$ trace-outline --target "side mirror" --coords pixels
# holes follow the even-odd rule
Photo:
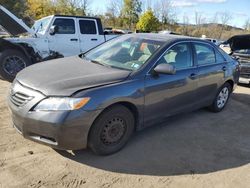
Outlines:
[[[158,73],[163,74],[167,74],[172,75],[176,73],[176,70],[174,66],[170,64],[164,63],[160,64],[158,64],[154,69],[155,72]]]
[[[50,35],[55,35],[58,31],[58,26],[54,25],[50,27],[49,32]]]

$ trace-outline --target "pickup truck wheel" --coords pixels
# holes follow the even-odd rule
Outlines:
[[[15,78],[18,72],[20,71],[31,64],[30,60],[21,52],[17,50],[6,50],[0,53],[0,74],[2,78],[8,81],[12,82]]]
[[[225,83],[219,90],[217,93],[216,97],[213,102],[213,104],[208,108],[213,112],[219,112],[223,110],[227,103],[232,92],[232,88],[230,84],[229,83]]]
[[[96,154],[101,155],[108,155],[118,151],[125,145],[131,136],[134,131],[135,122],[134,117],[130,110],[124,106],[120,105],[115,106],[110,108],[104,111],[97,119],[92,126],[89,136],[88,145],[91,150]]]

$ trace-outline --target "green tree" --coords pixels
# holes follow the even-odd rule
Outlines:
[[[56,8],[52,2],[51,0],[46,0],[40,1],[42,0],[27,0],[28,8],[26,11],[26,14],[33,18],[35,20],[39,19],[46,16],[54,14],[56,10]]]
[[[123,20],[127,26],[131,29],[133,25],[134,25],[138,22],[140,13],[142,12],[142,2],[139,0],[124,0],[123,5],[122,12],[122,16]]]
[[[58,14],[73,15],[77,15],[82,16],[86,15],[87,10],[88,6],[88,0],[57,0],[55,4],[56,8],[56,13]]]
[[[12,0],[0,0],[0,4],[16,15],[16,16],[20,17],[24,17],[26,15],[24,14],[26,9],[27,9],[27,5],[26,0],[20,0],[16,1]]]
[[[144,32],[148,32],[157,31],[159,26],[159,21],[154,14],[155,13],[151,10],[153,9],[149,9],[144,13],[142,14],[139,20],[139,21],[136,26],[137,29]]]

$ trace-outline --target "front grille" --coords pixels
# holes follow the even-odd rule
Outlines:
[[[250,79],[250,74],[248,75],[243,74],[241,75],[240,76],[240,77]]]
[[[17,93],[12,94],[10,97],[11,102],[18,107],[25,106],[23,105],[27,104],[27,102],[29,102],[33,97],[26,94],[19,92],[15,92]]]
[[[250,67],[243,67],[242,65],[241,70],[241,74],[250,74]]]

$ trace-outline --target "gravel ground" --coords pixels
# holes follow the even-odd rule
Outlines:
[[[226,109],[222,112],[217,114],[209,112],[203,109],[191,113],[183,114],[170,118],[166,123],[152,127],[137,133],[123,150],[113,155],[104,157],[96,156],[87,150],[83,151],[56,151],[50,148],[22,138],[12,127],[10,116],[6,103],[6,95],[9,84],[0,80],[0,187],[6,188],[13,187],[100,187],[108,188],[111,187],[118,188],[116,187],[132,188],[141,187],[145,188],[150,187],[202,187],[206,188],[219,187],[249,187],[250,181],[250,88],[245,86],[239,86],[234,93]]]

